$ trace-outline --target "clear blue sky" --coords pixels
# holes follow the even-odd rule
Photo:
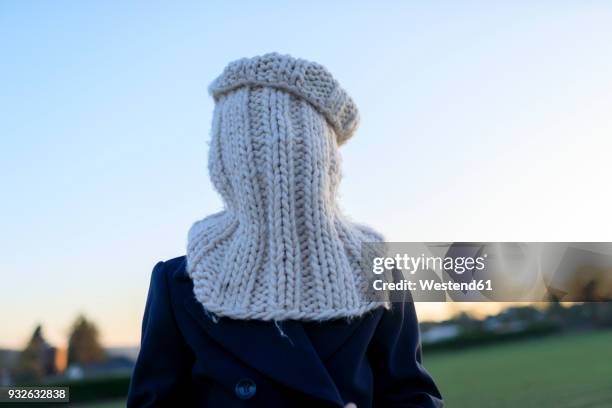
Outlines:
[[[612,240],[610,177],[612,173],[612,4],[600,1],[482,2],[299,2],[245,2],[2,1],[0,7],[0,177],[2,192],[0,203],[0,346],[21,346],[39,321],[52,341],[62,343],[73,319],[81,311],[99,324],[106,345],[136,344],[151,268],[159,260],[184,254],[186,233],[192,222],[219,208],[220,203],[207,178],[205,159],[212,106],[205,87],[232,59],[275,51],[322,62],[336,75],[361,107],[362,125],[355,138],[343,148],[345,175],[340,202],[351,217],[379,228],[393,241],[509,240]],[[420,306],[421,317],[442,317],[445,309]]]

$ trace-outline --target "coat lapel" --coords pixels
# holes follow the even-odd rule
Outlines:
[[[245,363],[279,383],[293,389],[331,402],[340,406],[344,406],[339,392],[304,330],[298,322],[292,321],[284,321],[278,328],[271,322],[234,320],[227,318],[220,318],[216,323],[209,318],[204,311],[202,306],[193,295],[184,300],[184,304],[188,311],[207,333],[223,347]]]
[[[337,320],[326,321],[324,325],[320,322],[307,322],[300,326],[306,328],[308,337],[313,347],[322,361],[326,361],[332,357],[351,337],[353,337],[358,328],[363,327],[368,327],[368,324],[364,324],[364,320],[360,319],[355,319],[347,321],[346,319],[335,319]],[[376,316],[372,312],[364,317],[364,319],[371,319]],[[334,336],[329,336],[330,331],[334,333]]]

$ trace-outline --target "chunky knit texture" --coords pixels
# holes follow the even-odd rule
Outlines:
[[[221,75],[210,85],[209,90],[216,100],[225,93],[244,86],[262,86],[285,90],[309,102],[321,113],[325,116],[335,130],[338,144],[342,144],[351,137],[359,122],[358,110],[354,102],[342,88],[325,67],[317,63],[272,53],[249,59],[240,59],[229,64]]]
[[[340,179],[340,161],[338,144],[349,138],[357,125],[358,115],[355,105],[325,68],[317,64],[276,54],[232,62],[211,85],[210,90],[216,101],[208,163],[211,180],[223,199],[225,210],[194,223],[188,234],[187,269],[193,281],[195,296],[209,313],[239,319],[276,320],[321,320],[357,316],[382,304],[366,299],[367,284],[360,270],[361,242],[382,241],[382,236],[369,228],[351,223],[341,213],[335,200]]]

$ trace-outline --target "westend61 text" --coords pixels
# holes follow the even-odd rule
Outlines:
[[[386,282],[382,280],[375,280],[373,283],[374,290],[379,291],[414,291],[418,289],[425,291],[480,291],[493,291],[491,280],[473,280],[469,282],[441,282],[431,279],[428,280],[424,279],[419,280],[416,282],[406,279],[395,282]]]

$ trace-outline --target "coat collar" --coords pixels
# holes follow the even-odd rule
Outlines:
[[[352,334],[356,326],[355,324],[346,326],[346,330],[340,330],[335,337],[331,347],[326,347],[321,356],[317,352],[300,322],[294,321],[284,321],[277,326],[272,322],[236,320],[222,317],[215,322],[205,312],[202,306],[193,295],[191,286],[190,295],[185,298],[183,302],[186,309],[212,339],[243,362],[279,383],[293,389],[333,403],[339,406],[345,406],[339,392],[322,361],[322,358],[327,358]],[[192,286],[191,281],[185,270],[185,263],[174,272],[174,278]],[[272,359],[278,362],[287,362],[287,364],[269,364]]]

